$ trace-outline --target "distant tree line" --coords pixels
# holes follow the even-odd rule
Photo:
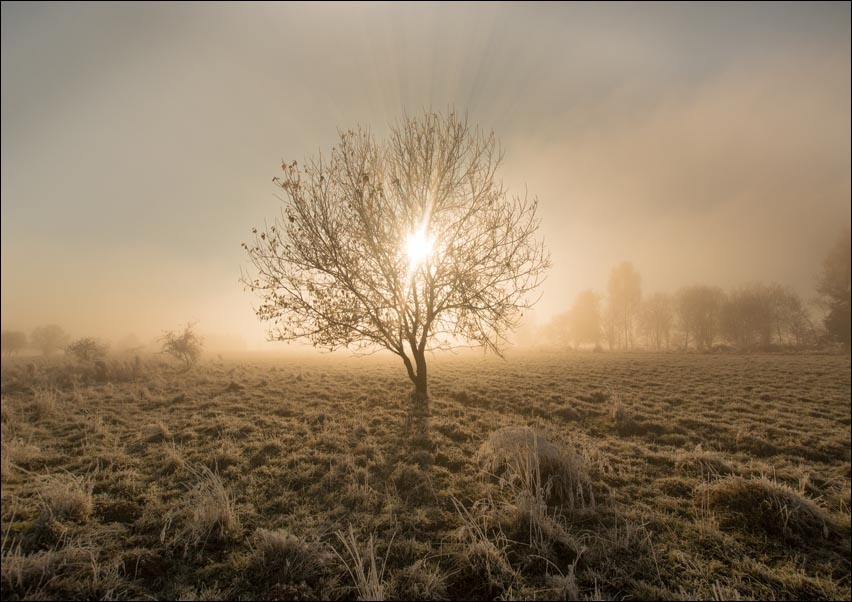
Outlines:
[[[615,349],[694,349],[704,351],[720,346],[746,350],[812,347],[829,342],[841,344],[848,350],[850,346],[850,239],[848,229],[827,254],[817,281],[818,305],[823,309],[824,317],[821,321],[814,319],[807,305],[794,290],[778,284],[755,284],[726,291],[718,287],[701,285],[683,287],[674,293],[656,293],[643,299],[640,275],[629,261],[621,263],[610,271],[606,298],[590,289],[580,293],[569,310],[555,317],[546,328],[546,333],[559,344]]]
[[[109,351],[108,345],[93,337],[84,337],[73,340],[61,327],[55,324],[48,324],[34,329],[28,337],[23,331],[3,330],[0,340],[3,356],[14,356],[26,350],[32,350],[43,356],[51,356],[61,351],[67,356],[83,362],[92,362],[104,359]],[[166,331],[159,340],[161,344],[161,352],[173,356],[181,361],[188,368],[195,364],[201,356],[205,340],[195,332],[195,324],[189,323],[180,332]],[[129,349],[142,349],[134,335],[122,340],[121,348]]]

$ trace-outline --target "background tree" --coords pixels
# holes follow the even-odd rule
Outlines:
[[[698,350],[705,350],[711,348],[718,333],[719,327],[719,315],[721,304],[724,299],[724,293],[720,288],[701,285],[682,288],[677,294],[676,309],[679,324],[683,337],[683,345],[686,350],[692,343]]]
[[[35,328],[30,337],[30,343],[32,347],[40,352],[44,355],[50,355],[59,350],[64,349],[69,340],[69,336],[62,328],[55,324],[50,324]]]
[[[254,244],[245,246],[256,273],[242,281],[263,300],[256,312],[261,320],[270,321],[270,338],[280,340],[307,339],[316,346],[331,350],[347,346],[357,352],[386,348],[400,357],[414,386],[415,400],[425,409],[428,398],[426,352],[463,344],[486,347],[499,354],[509,330],[516,326],[523,311],[535,302],[527,297],[542,282],[550,259],[536,233],[539,225],[536,200],[508,196],[496,174],[502,158],[494,133],[484,134],[452,113],[445,116],[429,114],[396,122],[385,141],[377,141],[364,129],[344,132],[328,158],[320,156],[301,167],[295,162],[283,165],[284,178],[276,179],[286,197],[281,219],[255,236]]]
[[[608,302],[617,346],[624,348],[632,348],[634,343],[634,322],[641,300],[641,277],[630,262],[623,262],[611,270],[608,285]]]
[[[84,337],[71,342],[66,348],[66,353],[82,361],[92,361],[105,357],[107,353],[108,347],[104,344],[93,338],[89,337]]]
[[[823,261],[822,270],[817,286],[817,292],[826,311],[824,322],[827,333],[831,340],[842,343],[847,350],[850,348],[850,330],[852,322],[850,318],[850,262],[850,230],[846,229],[837,240]]]
[[[203,347],[203,338],[198,335],[194,330],[195,324],[187,324],[182,332],[166,331],[160,339],[162,342],[162,353],[170,354],[183,362],[187,368],[195,364],[200,357]]]
[[[776,309],[773,288],[758,284],[753,284],[749,286],[732,290],[726,297],[720,307],[720,331],[727,341],[740,349],[761,348],[768,348],[776,331]]]
[[[541,337],[547,340],[549,343],[561,346],[568,346],[572,345],[570,320],[571,314],[570,310],[556,315],[541,329]]]
[[[674,321],[674,305],[671,295],[664,293],[655,293],[641,303],[639,314],[639,320],[640,328],[646,339],[646,344],[650,345],[659,350],[664,348],[669,350],[671,333]]]
[[[772,291],[772,299],[776,324],[776,335],[779,343],[800,347],[814,344],[816,340],[816,331],[806,306],[799,295],[787,287],[776,285]]]
[[[25,332],[5,330],[0,335],[0,348],[2,348],[2,353],[8,355],[13,355],[25,349],[27,345],[27,338]]]
[[[568,335],[576,347],[585,344],[592,344],[597,347],[600,343],[602,331],[602,323],[600,307],[601,299],[600,295],[591,290],[585,290],[579,294],[567,315]]]
[[[813,325],[801,299],[794,291],[777,284],[754,284],[730,291],[720,307],[720,333],[731,344],[741,349],[759,348],[766,349],[775,344],[800,346],[812,342],[815,337]]]

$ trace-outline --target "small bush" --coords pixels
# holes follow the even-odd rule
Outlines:
[[[198,335],[194,330],[194,324],[187,324],[182,333],[176,333],[172,331],[165,332],[160,341],[163,341],[162,352],[169,354],[184,362],[185,366],[188,368],[195,364],[199,358],[201,354],[203,346],[203,338]]]
[[[105,357],[108,349],[106,345],[90,337],[85,337],[76,340],[69,344],[65,350],[67,354],[81,361],[93,361],[101,359]]]

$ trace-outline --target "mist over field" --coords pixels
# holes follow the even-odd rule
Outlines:
[[[1,576],[2,600],[849,600],[852,585],[852,455],[850,169],[850,3],[747,3],[2,3],[0,295]]]
[[[554,264],[527,323],[541,325],[567,309],[584,288],[605,293],[609,271],[623,260],[634,263],[647,294],[698,284],[732,288],[756,282],[784,284],[811,302],[823,258],[850,218],[850,44],[848,4],[815,3],[678,6],[654,5],[494,5],[486,8],[432,4],[392,7],[369,3],[214,5],[63,5],[4,3],[2,33],[2,327],[26,331],[55,322],[75,336],[95,336],[117,341],[131,332],[144,341],[191,320],[207,333],[240,338],[248,349],[266,348],[264,328],[251,309],[256,300],[237,283],[251,229],[276,215],[280,204],[270,179],[280,174],[280,163],[329,151],[340,130],[363,124],[380,136],[401,116],[454,107],[474,124],[497,135],[506,157],[498,175],[512,193],[538,196],[543,234]]]

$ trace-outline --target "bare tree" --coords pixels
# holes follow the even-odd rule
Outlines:
[[[162,353],[170,354],[183,362],[187,369],[195,364],[201,355],[203,347],[203,338],[198,335],[194,329],[195,325],[191,323],[185,326],[183,332],[166,331],[160,339],[163,343],[162,349]]]
[[[572,342],[571,333],[571,311],[569,310],[554,316],[540,331],[540,335],[548,341],[553,344],[570,347]]]
[[[842,343],[847,350],[850,348],[850,333],[852,322],[850,311],[850,257],[852,253],[850,249],[850,231],[848,227],[837,240],[823,261],[822,272],[818,281],[817,290],[826,313],[824,323],[827,333],[832,340]]]
[[[776,344],[801,346],[815,339],[814,328],[800,297],[790,289],[777,284],[753,284],[746,287],[732,290],[726,297],[720,308],[720,332],[730,344],[742,349],[759,348],[766,349]]]
[[[604,336],[607,342],[608,349],[611,350],[615,349],[618,343],[618,335],[617,316],[614,315],[612,305],[608,303],[604,310],[602,317],[602,328]]]
[[[705,350],[711,348],[719,330],[719,317],[720,307],[724,298],[724,292],[719,288],[701,285],[683,288],[678,292],[676,307],[680,328],[684,338],[683,347],[688,349],[691,343],[700,350]]]
[[[732,290],[726,297],[720,308],[720,332],[731,344],[741,349],[760,348],[767,349],[772,342],[772,337],[776,330],[776,322],[775,307],[772,288],[761,284],[753,284],[747,287]]]
[[[27,337],[25,333],[18,331],[4,330],[0,336],[0,348],[2,348],[2,353],[9,355],[13,355],[25,349],[27,345]]]
[[[776,324],[776,335],[779,343],[800,347],[815,344],[817,337],[815,327],[808,311],[800,296],[789,288],[776,285],[772,290],[772,299]]]
[[[106,356],[108,349],[107,345],[91,337],[86,337],[75,340],[66,347],[66,353],[82,361],[91,361],[100,359]]]
[[[51,324],[38,327],[32,332],[30,339],[31,346],[45,355],[49,355],[65,347],[69,339],[68,335],[62,328],[55,324]]]
[[[536,199],[509,197],[496,175],[502,156],[493,133],[486,135],[452,113],[446,116],[426,114],[418,118],[405,118],[393,126],[387,140],[379,142],[365,129],[342,132],[329,157],[318,156],[301,168],[296,162],[282,165],[284,177],[276,180],[286,197],[280,220],[256,233],[252,245],[245,245],[255,271],[241,280],[263,300],[256,312],[260,319],[271,322],[269,333],[273,340],[307,339],[316,346],[330,350],[347,347],[358,353],[386,348],[401,358],[415,390],[414,400],[424,409],[428,402],[426,352],[461,345],[483,346],[499,354],[509,331],[516,326],[523,311],[535,302],[527,297],[543,280],[550,258],[536,235],[539,224]]]
[[[611,270],[609,278],[608,289],[609,314],[613,322],[614,333],[618,346],[622,348],[632,348],[634,343],[634,322],[641,300],[641,280],[640,276],[631,263],[625,261]]]
[[[646,339],[647,344],[652,345],[658,350],[664,348],[669,350],[671,334],[674,321],[674,305],[671,295],[664,293],[655,293],[641,303],[639,314],[640,327]]]

